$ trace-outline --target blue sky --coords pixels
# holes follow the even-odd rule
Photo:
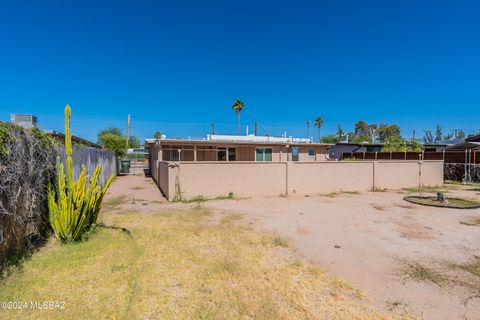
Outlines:
[[[125,127],[127,114],[132,115],[132,133],[142,138],[150,137],[157,129],[171,137],[202,137],[210,131],[210,123],[216,122],[219,133],[235,133],[236,117],[230,106],[236,98],[242,99],[246,105],[242,115],[242,126],[259,121],[260,133],[279,134],[285,131],[296,136],[306,136],[306,121],[320,115],[325,119],[323,134],[334,133],[340,123],[345,131],[351,130],[355,121],[398,123],[404,136],[410,136],[413,129],[420,133],[441,123],[445,131],[458,128],[470,133],[480,131],[480,1],[474,1],[226,1],[2,1],[0,15],[0,120],[8,120],[10,113],[32,113],[38,115],[42,128],[61,130],[63,106],[69,102],[73,109],[73,133],[94,140],[99,129],[112,126]]]

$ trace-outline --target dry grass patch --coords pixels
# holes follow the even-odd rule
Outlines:
[[[374,204],[376,203],[372,204],[372,207],[377,210],[380,211],[384,211],[388,208],[384,205],[380,204]]]
[[[211,224],[212,216],[208,211],[200,208],[192,210],[160,212],[156,214],[129,213],[120,215],[113,213],[104,213],[102,217],[105,224],[121,226],[131,231],[131,236],[118,230],[101,228],[90,237],[89,241],[71,245],[61,245],[53,241],[25,263],[23,269],[15,270],[0,286],[0,300],[66,300],[66,310],[14,310],[2,311],[2,319],[230,319],[395,319],[373,308],[364,294],[341,279],[333,276],[324,270],[301,261],[287,248],[282,248],[285,240],[278,240],[275,235],[258,234],[250,228],[238,224],[239,215],[225,217],[215,224]]]
[[[476,216],[478,217],[469,217],[464,220],[460,221],[460,224],[462,224],[470,226],[480,226],[480,217]]]
[[[129,202],[129,200],[127,196],[123,195],[121,196],[115,197],[107,199],[108,200],[103,201],[102,208],[105,210],[113,210],[120,206]]]
[[[337,197],[338,195],[345,194],[352,194],[350,195],[359,194],[361,193],[357,191],[345,191],[341,190],[337,192],[323,193],[325,194],[319,194],[319,196],[323,196],[331,198]]]
[[[427,281],[431,282],[440,286],[444,284],[447,280],[446,276],[439,272],[425,265],[418,262],[405,262],[405,269],[404,271],[405,275],[414,280],[419,281]]]

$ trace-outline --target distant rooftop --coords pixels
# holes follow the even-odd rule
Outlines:
[[[73,135],[72,134],[71,138],[73,142],[86,146],[96,148],[102,148],[101,146],[95,143],[83,138]],[[65,134],[64,133],[53,130],[46,130],[45,132],[46,134],[51,136],[56,139],[63,142],[65,138]]]
[[[29,114],[11,114],[10,121],[11,119],[11,123],[30,129],[38,126],[38,119],[36,116]]]
[[[189,139],[191,138],[184,139],[174,138],[176,139],[167,138],[164,134],[158,141],[164,142],[189,143],[215,144],[226,143],[253,144],[260,144],[262,143],[271,145],[272,144],[301,144],[324,145],[333,145],[329,143],[314,143],[311,139],[305,138],[295,138],[291,136],[274,137],[272,136],[260,136],[251,134],[247,135],[219,135],[209,134],[206,138],[200,139]],[[157,139],[145,139],[145,145],[149,145],[154,144]]]
[[[291,136],[274,137],[272,136],[260,136],[251,134],[247,135],[217,135],[211,134],[207,136],[207,141],[221,141],[244,142],[269,142],[292,143],[311,143],[311,139],[303,138],[294,138]]]

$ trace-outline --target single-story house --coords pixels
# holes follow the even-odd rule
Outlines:
[[[151,159],[166,161],[179,161],[183,162],[190,161],[223,161],[227,162],[232,161],[271,162],[296,161],[305,162],[325,161],[329,159],[328,150],[332,144],[306,142],[304,139],[299,140],[295,140],[291,138],[283,138],[251,136],[217,136],[209,135],[206,140],[157,139],[147,139],[145,145],[151,152]]]
[[[330,147],[329,151],[329,155],[330,159],[334,159],[338,160],[342,159],[342,154],[355,153],[366,153],[383,152],[384,143],[372,143],[364,142],[360,143],[346,142],[340,142]],[[442,144],[424,144],[423,146],[425,152],[440,152],[444,150],[447,146],[446,144]]]
[[[340,160],[343,153],[367,152],[381,152],[383,149],[383,143],[371,143],[365,142],[361,143],[347,142],[340,142],[330,147],[329,152],[329,156],[331,159]]]

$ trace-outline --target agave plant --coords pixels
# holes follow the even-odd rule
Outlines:
[[[74,180],[73,173],[72,147],[70,125],[71,109],[68,103],[65,109],[65,133],[66,167],[66,173],[65,175],[64,165],[57,156],[56,174],[57,172],[56,186],[52,189],[51,185],[48,186],[48,197],[49,219],[51,225],[57,238],[67,242],[79,240],[85,232],[91,229],[95,225],[101,207],[102,201],[114,177],[110,177],[103,188],[97,184],[98,178],[101,171],[101,166],[97,165],[94,173],[87,185],[87,170],[84,164],[77,181]]]

